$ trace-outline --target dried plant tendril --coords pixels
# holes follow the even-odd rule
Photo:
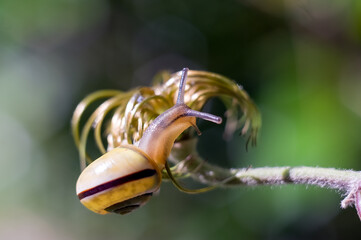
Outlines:
[[[101,154],[114,148],[126,144],[137,144],[142,135],[151,122],[164,111],[174,105],[177,99],[178,87],[182,72],[181,71],[170,75],[163,72],[157,84],[151,87],[141,87],[125,92],[113,90],[104,90],[96,92],[88,96],[79,104],[74,113],[72,123],[73,135],[80,154],[81,164],[82,168],[94,160],[89,157],[87,149],[87,142],[92,129],[94,132],[94,140]],[[185,89],[183,98],[185,104],[195,111],[200,111],[209,99],[214,98],[218,98],[224,103],[227,108],[225,134],[227,138],[240,128],[240,135],[248,135],[247,143],[256,144],[257,134],[261,126],[261,118],[258,109],[245,91],[237,84],[233,81],[221,75],[209,72],[188,70],[186,85],[182,86]],[[81,128],[79,126],[82,115],[87,108],[99,99],[106,99],[94,111],[86,121],[85,125]],[[105,133],[108,145],[105,147],[101,138],[101,130],[105,128]],[[108,122],[103,122],[106,117],[112,119]]]

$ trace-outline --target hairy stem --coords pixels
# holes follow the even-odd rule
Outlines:
[[[341,170],[332,168],[310,167],[301,166],[297,167],[292,167],[288,166],[282,167],[269,167],[230,169],[218,167],[203,160],[196,152],[196,142],[195,138],[187,141],[176,143],[173,148],[170,160],[176,164],[175,172],[179,174],[184,173],[189,173],[193,179],[202,183],[209,185],[215,185],[221,187],[251,186],[266,185],[300,184],[313,185],[324,188],[335,189],[342,193],[347,195],[345,199],[341,202],[341,207],[345,208],[352,205],[356,207],[358,214],[361,220],[361,171],[345,170]]]

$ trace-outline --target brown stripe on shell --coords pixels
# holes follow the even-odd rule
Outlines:
[[[152,169],[144,169],[144,170],[127,175],[107,182],[96,186],[80,193],[78,195],[79,200],[83,199],[84,198],[95,194],[108,189],[121,185],[126,183],[144,178],[150,177],[156,174],[156,170]]]

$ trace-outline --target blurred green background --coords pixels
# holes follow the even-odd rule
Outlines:
[[[361,239],[360,222],[354,209],[340,210],[340,195],[334,191],[302,186],[293,186],[223,189],[200,195],[189,195],[179,192],[169,183],[163,184],[159,195],[142,208],[126,216],[93,214],[80,204],[75,193],[75,183],[80,172],[77,152],[70,131],[70,120],[74,109],[80,100],[93,91],[106,88],[126,90],[139,85],[150,85],[153,76],[162,69],[177,71],[185,67],[216,72],[234,79],[245,87],[260,108],[263,116],[263,126],[257,147],[245,152],[244,139],[237,136],[230,142],[223,141],[219,127],[204,132],[199,147],[205,158],[220,165],[230,167],[299,165],[361,169],[361,0],[271,0],[206,1],[142,0],[36,0],[28,1],[0,0],[0,154],[0,239],[188,239]]]

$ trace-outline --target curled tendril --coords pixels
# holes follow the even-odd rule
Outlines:
[[[80,155],[81,168],[84,169],[86,165],[92,162],[93,160],[87,150],[87,141],[92,130],[93,132],[94,140],[99,151],[103,154],[107,151],[125,144],[137,144],[145,130],[154,119],[163,112],[173,106],[176,101],[181,71],[170,75],[166,73],[160,74],[160,81],[151,87],[141,87],[125,92],[114,90],[104,90],[93,93],[80,102],[75,110],[71,123],[73,136]],[[213,73],[202,71],[194,71],[190,70],[188,73],[184,96],[184,100],[186,105],[195,110],[200,111],[209,99],[216,97],[220,99],[224,104],[227,110],[225,115],[226,121],[224,136],[228,139],[236,130],[241,129],[241,135],[246,135],[248,138],[247,143],[256,144],[257,133],[261,125],[261,120],[259,112],[257,108],[246,92],[241,87],[231,80],[223,76]],[[84,126],[80,127],[80,123],[84,114],[89,106],[93,105],[103,99],[103,101],[85,120]],[[106,136],[107,145],[105,148],[102,136],[102,130]],[[167,177],[173,168],[168,168],[164,175]],[[185,177],[186,175],[178,176],[174,173],[172,177]]]

